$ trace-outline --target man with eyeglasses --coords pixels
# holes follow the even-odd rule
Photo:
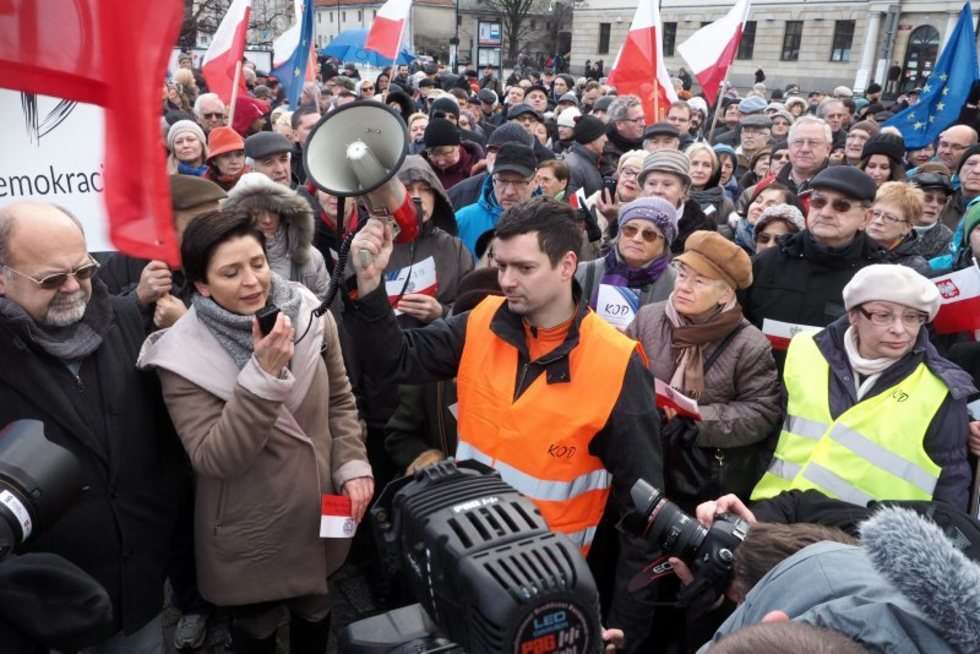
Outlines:
[[[504,211],[530,199],[535,191],[533,181],[538,163],[531,148],[515,143],[506,143],[500,147],[495,157],[492,174],[485,179],[479,200],[471,205],[460,208],[456,213],[456,218],[459,228],[458,236],[471,252],[475,253],[476,243],[483,233],[495,228],[500,217]]]
[[[512,121],[503,124],[492,132],[489,137],[484,160],[474,166],[474,170],[482,168],[480,172],[474,174],[448,189],[448,194],[453,207],[458,208],[463,208],[479,201],[484,184],[491,175],[493,170],[497,153],[504,144],[509,143],[521,144],[533,149],[536,139],[517,123]],[[538,163],[543,160],[536,156]]]
[[[841,300],[843,289],[858,270],[869,264],[883,261],[884,253],[864,232],[870,217],[870,208],[876,193],[875,183],[866,173],[849,166],[832,166],[823,170],[813,179],[807,221],[807,229],[782,239],[777,246],[759,254],[754,263],[754,283],[740,298],[747,317],[759,328],[763,328],[766,319],[803,326],[824,327],[842,316],[846,312]],[[776,352],[777,363],[782,363],[782,353]]]
[[[110,595],[114,620],[111,633],[87,635],[96,652],[128,652],[143,654],[163,652],[161,614],[165,579],[171,557],[178,505],[191,480],[181,467],[182,449],[169,422],[155,377],[136,371],[135,362],[146,333],[139,309],[131,299],[111,296],[100,280],[92,278],[98,267],[89,254],[79,220],[52,204],[23,200],[0,209],[0,425],[23,419],[42,421],[46,439],[69,450],[79,463],[82,495],[56,522],[31,539],[25,551],[59,554],[95,578]]]
[[[641,102],[638,97],[631,95],[623,95],[612,100],[607,111],[607,139],[599,164],[600,172],[603,177],[611,177],[615,175],[620,158],[625,152],[642,149],[645,123],[644,110]]]
[[[804,115],[795,121],[790,129],[787,141],[789,149],[789,163],[783,166],[776,174],[776,181],[782,184],[799,196],[811,187],[810,180],[827,166],[832,144],[831,127],[823,120],[813,116]]]
[[[214,93],[206,93],[199,95],[194,105],[194,112],[200,125],[207,135],[212,129],[227,125],[227,114],[225,105],[218,95]]]
[[[949,170],[954,171],[958,168],[963,154],[967,149],[978,143],[978,135],[975,129],[967,125],[954,125],[940,133],[936,155],[936,159],[945,164]]]
[[[935,318],[941,302],[937,286],[907,266],[878,263],[859,270],[841,292],[846,314],[818,333],[798,333],[790,342],[784,374],[787,402],[786,418],[769,468],[752,492],[752,500],[766,499],[788,490],[817,490],[827,496],[865,507],[871,501],[894,500],[945,501],[960,510],[967,510],[972,477],[966,451],[969,428],[967,396],[977,391],[969,375],[935,351],[924,326]]]

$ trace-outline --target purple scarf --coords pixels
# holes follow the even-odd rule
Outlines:
[[[617,248],[614,246],[604,257],[605,271],[597,286],[593,289],[591,301],[594,307],[598,294],[599,285],[604,284],[635,289],[639,289],[654,283],[662,274],[670,263],[670,254],[666,251],[642,268],[631,268],[619,257]]]

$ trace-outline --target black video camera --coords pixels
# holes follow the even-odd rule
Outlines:
[[[695,605],[700,609],[710,605],[725,591],[732,579],[735,551],[745,538],[750,528],[747,522],[728,512],[715,518],[711,527],[707,528],[664,497],[662,492],[640,478],[631,489],[633,510],[625,515],[618,526],[628,533],[646,539],[659,547],[665,557],[671,556],[681,559],[690,567],[695,579],[678,593],[677,604],[683,607]],[[671,572],[669,566],[661,564],[654,569],[646,582]]]
[[[534,504],[501,480],[499,474],[478,462],[442,462],[389,484],[370,513],[387,573],[404,572],[419,603],[351,624],[339,637],[340,651],[353,654],[464,652],[471,654],[596,654],[602,650],[598,596],[594,580],[577,547],[565,536],[550,531]]]

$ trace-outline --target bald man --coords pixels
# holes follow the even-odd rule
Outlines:
[[[112,599],[114,622],[111,631],[84,635],[82,646],[94,645],[99,654],[122,652],[137,654],[162,653],[161,615],[165,569],[170,556],[178,499],[190,480],[183,472],[180,447],[161,401],[155,376],[139,373],[134,366],[145,332],[136,302],[110,296],[103,283],[93,278],[97,265],[87,252],[85,236],[77,219],[52,204],[22,201],[0,209],[0,427],[21,418],[42,421],[47,439],[71,451],[80,465],[81,498],[51,525],[40,525],[28,543],[28,551],[50,552],[66,558],[99,581]]]
[[[948,128],[940,134],[937,147],[936,158],[943,163],[952,171],[958,171],[960,159],[966,150],[978,142],[978,134],[972,127],[965,125],[955,125]]]

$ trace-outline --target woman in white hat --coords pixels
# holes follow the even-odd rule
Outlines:
[[[203,176],[207,170],[206,161],[207,155],[206,137],[201,127],[192,120],[179,120],[172,125],[167,134],[167,144],[169,152],[167,162],[168,174],[184,174],[198,176]]]

